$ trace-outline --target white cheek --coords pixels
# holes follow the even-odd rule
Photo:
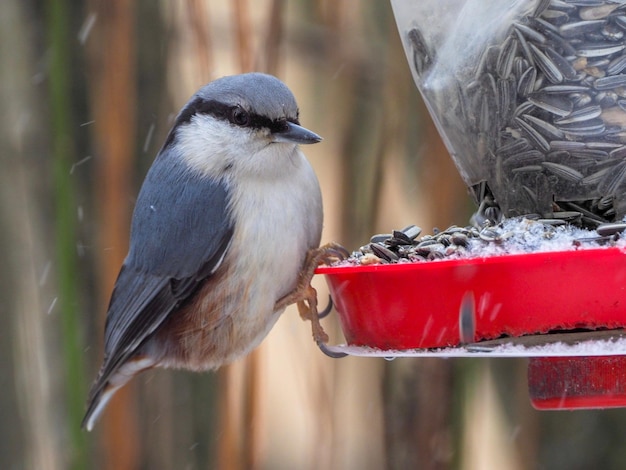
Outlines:
[[[193,116],[191,123],[181,126],[177,131],[175,142],[182,158],[190,168],[206,176],[217,178],[223,176],[236,180],[247,176],[271,179],[287,177],[293,169],[293,165],[297,165],[302,157],[296,144],[284,143],[273,143],[269,131],[237,127],[226,122],[206,115]]]
[[[197,115],[193,117],[190,123],[179,128],[176,134],[176,144],[179,148],[183,159],[192,169],[207,176],[218,177],[234,165],[242,156],[254,151],[254,134],[249,130],[236,127],[223,120],[216,119],[210,116]]]

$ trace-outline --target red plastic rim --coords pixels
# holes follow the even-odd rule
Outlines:
[[[325,275],[348,344],[390,350],[457,346],[460,342],[459,310],[464,294],[472,291],[475,301],[475,341],[548,332],[555,330],[618,328],[626,326],[626,250],[614,247],[552,252],[508,255],[485,258],[445,260],[417,263],[357,266],[319,267],[317,273]]]
[[[530,359],[528,369],[528,382],[530,399],[533,407],[539,410],[565,410],[622,407],[626,406],[626,356],[597,356],[595,357],[562,357],[534,358]]]

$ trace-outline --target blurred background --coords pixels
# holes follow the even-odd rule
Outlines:
[[[626,468],[626,410],[537,413],[528,402],[525,360],[443,359],[329,359],[318,350],[295,310],[288,309],[264,343],[251,356],[215,373],[198,374],[163,370],[143,374],[116,396],[92,434],[80,430],[86,395],[101,361],[104,317],[112,286],[127,249],[129,221],[138,189],[178,110],[198,87],[219,76],[255,70],[275,74],[289,85],[299,101],[302,124],[323,136],[324,142],[304,149],[320,179],[325,205],[324,242],[337,241],[352,250],[367,242],[372,234],[416,224],[426,229],[467,224],[474,207],[423,106],[411,78],[389,3],[381,0],[234,0],[140,1],[124,0],[2,0],[0,18],[0,257],[0,468],[5,469],[424,469],[547,469]],[[335,316],[323,321],[335,344],[343,341]],[[327,295],[323,279],[315,279],[322,304]]]

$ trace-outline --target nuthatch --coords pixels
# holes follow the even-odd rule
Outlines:
[[[201,88],[182,109],[141,187],[132,218],[130,248],[117,279],[107,313],[103,364],[92,388],[83,424],[89,431],[114,393],[140,371],[155,367],[183,368],[196,371],[215,369],[250,352],[264,339],[286,306],[297,302],[302,316],[313,320],[315,340],[321,345],[327,340],[317,318],[315,291],[309,284],[316,265],[330,258],[346,254],[336,245],[319,248],[322,226],[322,199],[317,178],[297,144],[316,144],[322,138],[299,125],[297,104],[290,90],[277,78],[257,72],[218,79]]]

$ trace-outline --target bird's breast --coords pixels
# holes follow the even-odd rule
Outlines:
[[[166,357],[162,364],[198,370],[216,368],[247,353],[259,344],[277,320],[280,312],[274,312],[275,302],[294,289],[307,251],[319,245],[322,225],[321,198],[317,179],[308,165],[306,169],[281,182],[253,181],[232,189],[230,208],[234,223],[233,240],[222,265],[215,274],[205,281],[191,301],[170,317],[169,323],[160,339],[168,344]]]

